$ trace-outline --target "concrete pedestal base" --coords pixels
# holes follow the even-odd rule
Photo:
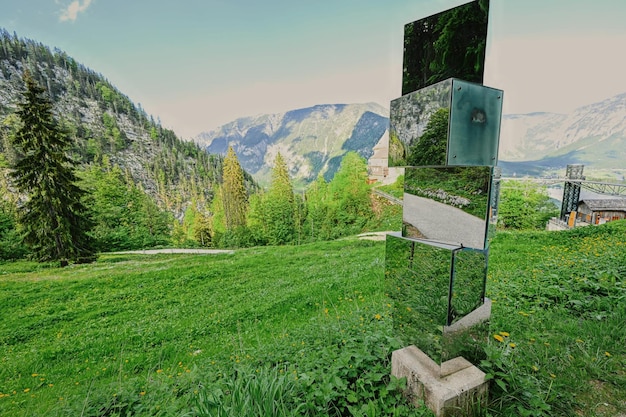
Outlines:
[[[479,416],[487,401],[488,383],[485,379],[485,374],[462,357],[456,358],[444,363],[441,367],[414,345],[392,352],[392,375],[398,378],[407,377],[407,390],[405,394],[410,401],[416,405],[418,400],[422,400],[438,417],[456,417]],[[441,376],[442,368],[446,369],[446,376]],[[457,370],[452,372],[452,368]]]

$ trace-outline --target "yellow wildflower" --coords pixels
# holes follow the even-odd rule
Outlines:
[[[510,336],[510,334],[508,332],[502,331],[498,333],[501,334],[499,335],[506,337]]]
[[[607,357],[611,357],[612,356],[607,350],[605,353],[606,358]]]
[[[374,317],[376,320],[380,320],[382,317],[380,314],[376,314]]]
[[[493,335],[494,339],[500,342],[503,342],[504,340],[502,336],[498,334],[494,334],[496,335]]]

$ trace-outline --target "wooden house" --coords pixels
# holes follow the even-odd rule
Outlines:
[[[617,198],[615,199],[583,199],[578,203],[577,216],[577,221],[592,224],[601,224],[611,221],[625,219],[626,217],[626,198]]]

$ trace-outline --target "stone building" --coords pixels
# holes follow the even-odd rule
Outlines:
[[[380,139],[373,149],[373,155],[368,160],[368,175],[370,183],[378,182],[384,185],[394,183],[399,175],[404,174],[404,168],[396,167],[389,167],[388,164],[389,142],[389,131],[387,130]]]

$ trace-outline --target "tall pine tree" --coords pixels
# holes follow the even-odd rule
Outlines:
[[[268,243],[274,245],[289,243],[293,241],[295,236],[294,201],[293,187],[289,175],[287,166],[281,154],[277,153],[272,171],[272,182],[267,194],[265,196],[264,206]]]
[[[246,225],[247,199],[247,193],[245,188],[243,172],[233,148],[229,146],[226,157],[223,162],[223,175],[222,196],[223,200],[225,221],[227,230],[233,230]]]
[[[80,201],[85,192],[76,185],[77,178],[74,172],[74,162],[68,153],[72,141],[60,128],[53,115],[51,102],[43,90],[33,79],[27,70],[24,75],[26,90],[17,112],[22,124],[13,138],[12,143],[18,156],[12,174],[16,188],[28,198],[20,210],[19,221],[24,231],[23,241],[32,250],[32,256],[40,261],[60,260],[64,262],[82,260],[93,256],[92,242],[88,234],[90,225],[86,208]]]

